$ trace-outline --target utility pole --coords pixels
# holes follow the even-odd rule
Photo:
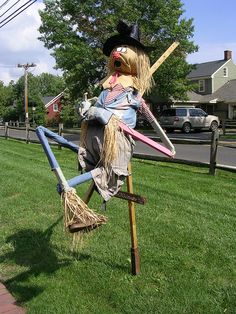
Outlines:
[[[28,108],[28,70],[30,67],[34,67],[37,65],[33,63],[30,64],[28,63],[25,64],[18,64],[19,69],[20,68],[24,68],[24,95],[25,111],[25,124],[27,124],[29,123]]]

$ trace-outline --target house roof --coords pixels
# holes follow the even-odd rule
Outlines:
[[[217,99],[218,102],[222,101],[227,102],[236,102],[236,79],[232,80],[231,80],[226,83],[216,91],[213,94],[209,95],[203,96],[203,99],[211,101],[212,100]]]
[[[229,60],[219,60],[202,63],[196,64],[196,68],[191,71],[187,78],[190,79],[202,77],[209,77],[213,74],[222,66]]]
[[[215,92],[211,94],[203,95],[197,93],[193,91],[189,92],[188,93],[187,95],[189,100],[186,102],[191,103],[191,102],[195,103],[197,102],[200,103],[219,102],[224,102],[228,103],[232,102],[236,102],[236,79],[232,80],[231,80],[226,83],[216,91]]]
[[[42,99],[44,105],[48,104],[51,100],[55,98],[55,96],[43,96]]]
[[[187,94],[188,99],[189,99],[193,102],[201,102],[204,96],[193,91],[188,91]]]
[[[56,96],[48,96],[42,97],[42,98],[45,108],[47,108],[52,104],[54,103],[63,96],[64,92],[62,92]]]

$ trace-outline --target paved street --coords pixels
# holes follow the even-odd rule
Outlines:
[[[176,150],[176,154],[175,158],[177,159],[208,163],[210,159],[210,145],[201,144],[201,145],[194,144],[188,145],[190,144],[174,144]],[[235,144],[235,148],[223,147],[219,146],[218,149],[217,159],[217,163],[225,165],[232,166],[236,167],[236,142]],[[162,154],[153,149],[146,145],[141,142],[136,142],[135,153],[145,154],[157,156],[163,156]],[[192,133],[187,135],[187,138],[193,140],[211,140],[211,132],[203,132],[198,134]],[[172,133],[167,136],[174,139],[181,139],[186,138],[186,135],[182,133]],[[79,139],[79,135],[72,135],[66,134],[65,138],[78,144]]]
[[[199,145],[195,144],[174,144],[176,150],[176,154],[175,158],[177,159],[208,163],[210,158],[210,144],[203,144]],[[236,167],[236,147],[236,143],[232,143],[234,144],[235,148],[227,147],[218,146],[217,163],[219,164]],[[203,141],[206,140],[210,140],[212,134],[209,132],[192,133],[187,135],[177,132],[168,134],[169,137],[174,140],[186,138],[193,140],[199,140]],[[155,150],[140,142],[136,142],[135,153],[146,154],[156,156],[163,156]],[[13,136],[17,138],[25,138],[25,131],[20,130],[10,130],[10,136]],[[65,134],[64,137],[78,144],[79,140],[79,134]],[[34,132],[30,132],[30,139],[38,140]],[[4,136],[4,130],[0,128],[0,136]]]
[[[175,158],[177,159],[193,161],[207,163],[209,163],[210,157],[210,145],[199,145],[193,144],[195,145],[181,144],[174,144],[176,150],[176,154]],[[236,148],[224,147],[219,146],[217,156],[217,163],[220,164],[236,167]],[[137,141],[135,152],[139,153],[143,153],[156,156],[161,156],[161,154],[157,152],[153,149]]]

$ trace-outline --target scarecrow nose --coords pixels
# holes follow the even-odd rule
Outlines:
[[[113,51],[112,53],[112,57],[113,59],[117,59],[120,58],[121,55],[120,54],[118,51]]]

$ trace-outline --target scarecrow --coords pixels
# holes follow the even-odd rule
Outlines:
[[[82,117],[82,130],[80,147],[78,147],[78,159],[80,168],[83,173],[75,183],[80,183],[92,179],[98,192],[106,202],[119,191],[125,179],[128,175],[128,165],[131,159],[134,149],[135,143],[131,135],[127,130],[131,130],[135,127],[137,118],[137,113],[141,114],[152,126],[160,136],[166,147],[171,151],[171,155],[174,156],[175,152],[174,148],[149,109],[142,96],[146,92],[150,91],[153,84],[148,53],[150,48],[143,45],[140,41],[139,29],[137,24],[130,26],[120,20],[117,27],[118,34],[108,38],[103,47],[103,52],[108,58],[107,70],[107,75],[101,82],[102,91],[93,107],[88,101],[83,102],[79,110]],[[106,223],[106,217],[95,213],[81,200],[76,196],[76,202],[70,201],[70,189],[65,188],[66,183],[59,179],[61,191],[64,196],[64,207],[67,208],[66,215],[66,227],[68,227],[70,232],[84,231],[88,231]],[[42,131],[42,127],[39,127],[38,134]],[[50,136],[49,132],[44,130]],[[85,177],[84,181],[80,179]],[[71,182],[70,186],[75,184]],[[60,175],[56,174],[60,179]]]

